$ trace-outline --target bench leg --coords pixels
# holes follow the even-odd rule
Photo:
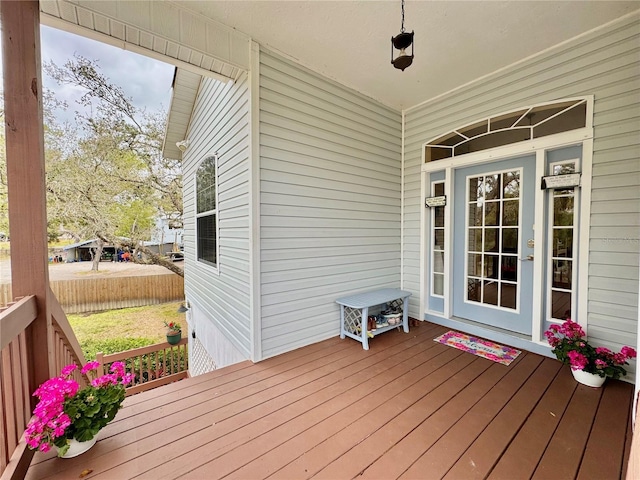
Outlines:
[[[409,333],[408,314],[408,303],[409,297],[405,297],[403,300],[403,329],[405,333]]]
[[[343,339],[345,338],[345,313],[344,309],[345,309],[344,305],[340,305],[341,317],[340,334],[340,338]]]
[[[362,310],[361,326],[362,342],[364,351],[369,349],[368,340],[368,333],[367,329],[368,323],[368,307],[364,307]]]

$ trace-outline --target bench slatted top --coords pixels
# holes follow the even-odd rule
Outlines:
[[[394,300],[411,296],[410,292],[399,289],[386,288],[343,297],[336,300],[337,303],[348,307],[360,309],[386,303]]]

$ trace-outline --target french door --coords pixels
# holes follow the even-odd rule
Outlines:
[[[454,316],[497,327],[518,333],[530,335],[532,330],[533,274],[533,261],[535,253],[534,232],[535,203],[534,197],[536,162],[535,155],[527,155],[500,161],[456,169],[454,181],[455,188],[453,234],[453,296],[452,307]]]

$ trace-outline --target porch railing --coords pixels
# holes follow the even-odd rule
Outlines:
[[[127,396],[174,382],[188,377],[188,356],[187,345],[189,341],[183,337],[178,344],[174,345],[165,342],[107,355],[99,353],[95,356],[100,365],[96,374],[101,375],[108,372],[111,364],[117,361],[124,361],[126,372],[133,374],[135,378],[134,383],[125,390]]]
[[[33,358],[46,354],[50,377],[58,375],[62,367],[69,364],[75,364],[80,367],[85,364],[84,356],[66,316],[55,297],[50,292],[48,310],[51,314],[47,320],[47,332],[46,345],[36,345],[29,337],[29,328],[38,316],[38,307],[35,295],[20,298],[0,309],[0,413],[0,474],[2,479],[23,478],[34,453],[26,446],[23,434],[31,416],[32,409],[35,405],[33,393],[37,387],[33,381]],[[75,380],[82,386],[87,385],[89,378],[74,371]]]

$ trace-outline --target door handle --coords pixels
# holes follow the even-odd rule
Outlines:
[[[532,253],[531,255],[527,255],[526,258],[519,258],[520,261],[534,261],[534,256]]]

